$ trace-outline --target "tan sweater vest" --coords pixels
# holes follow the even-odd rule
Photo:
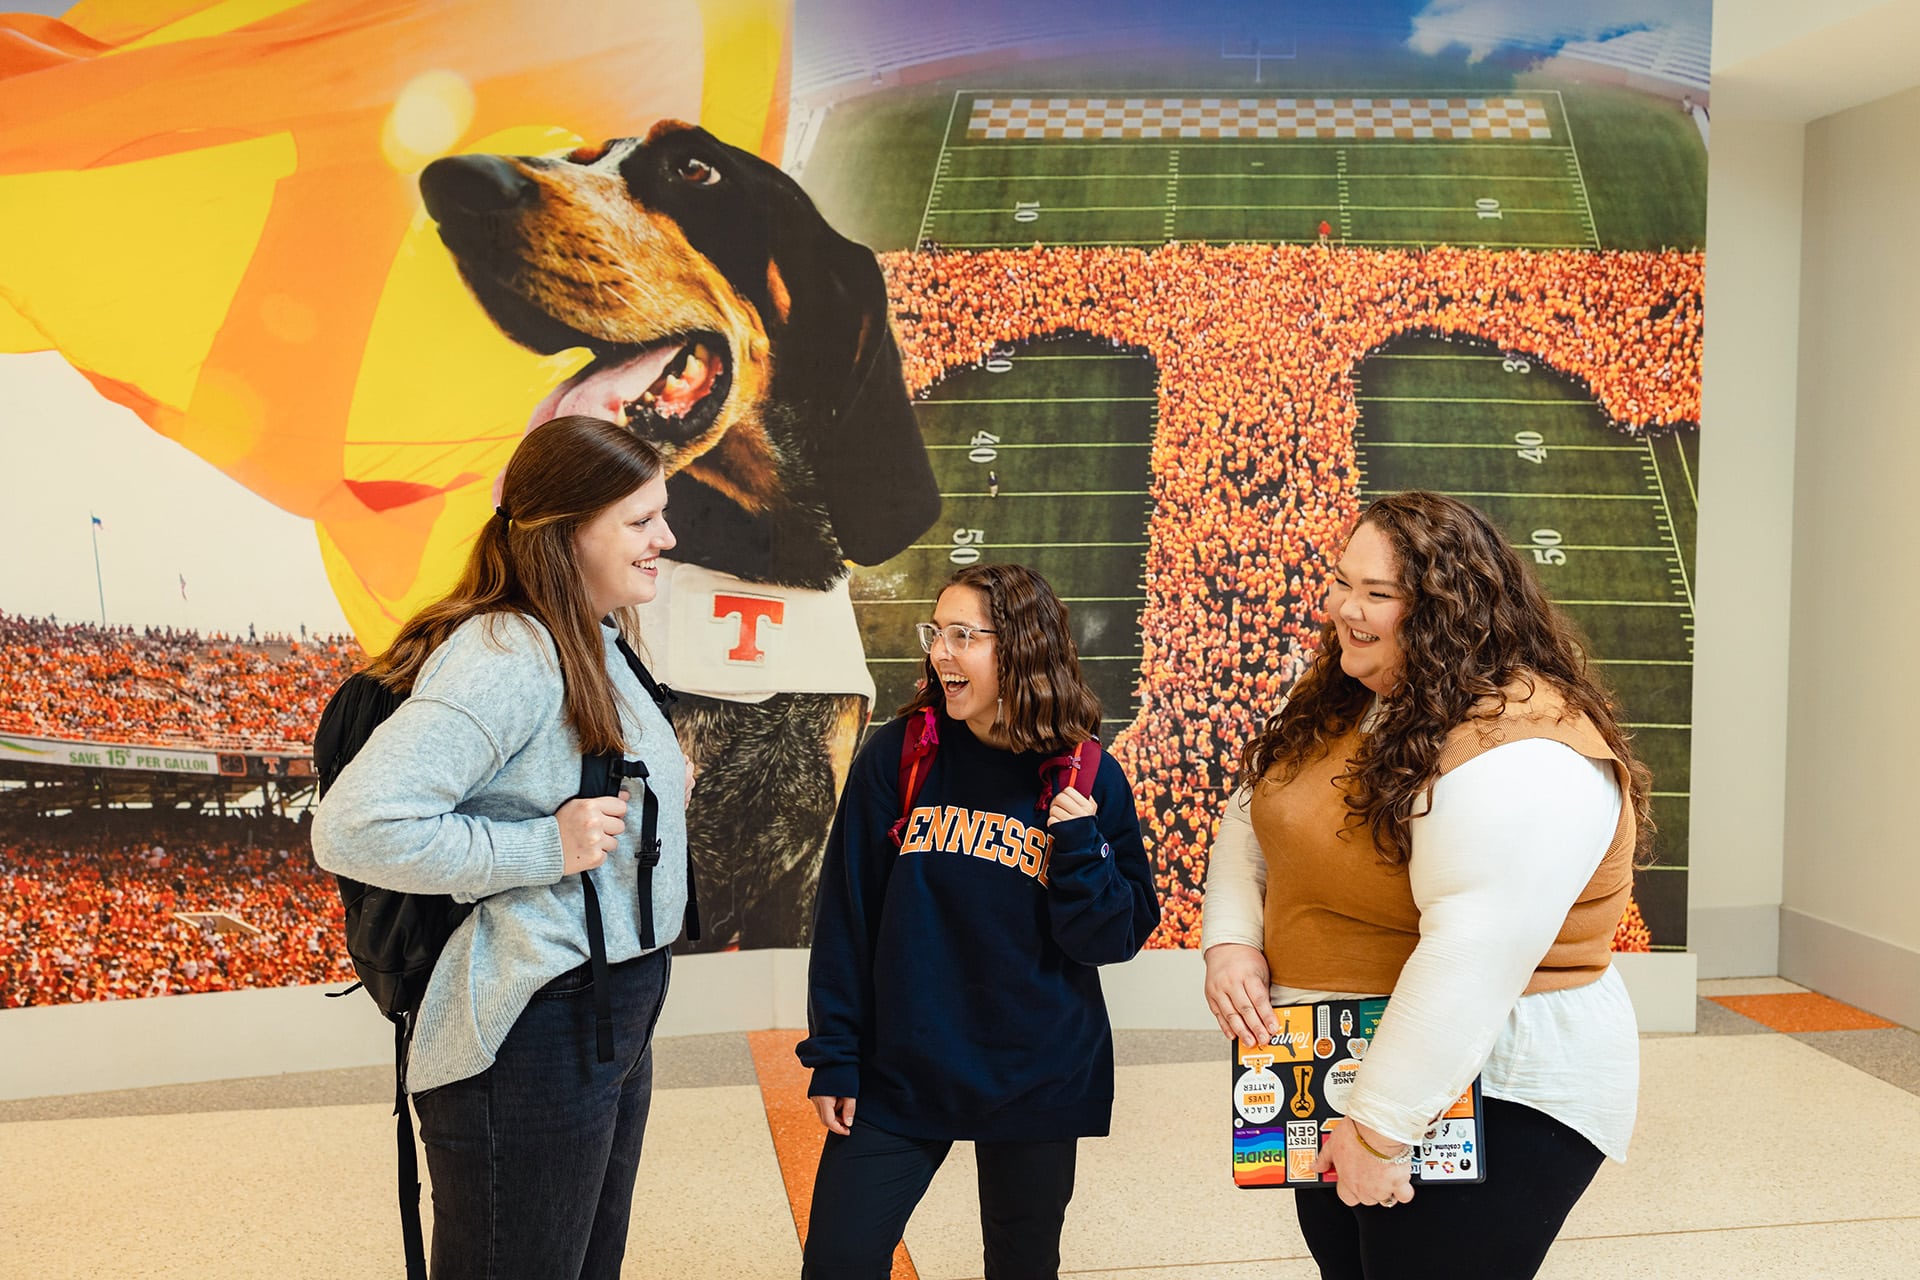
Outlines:
[[[1290,783],[1280,783],[1274,769],[1256,785],[1249,812],[1268,867],[1265,907],[1265,948],[1273,982],[1304,989],[1389,994],[1419,939],[1419,917],[1405,865],[1386,864],[1364,826],[1347,827],[1346,790],[1338,780],[1362,742],[1358,728],[1332,744],[1327,754],[1308,763]],[[1575,987],[1597,980],[1610,965],[1612,937],[1628,905],[1637,828],[1628,772],[1584,714],[1567,708],[1558,692],[1541,681],[1528,701],[1526,684],[1513,685],[1503,714],[1493,721],[1467,721],[1448,734],[1438,761],[1440,777],[1495,746],[1536,738],[1557,740],[1590,759],[1611,761],[1623,796],[1620,818],[1607,851],[1526,988],[1526,994]]]

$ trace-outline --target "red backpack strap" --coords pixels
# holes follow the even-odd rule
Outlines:
[[[911,716],[902,744],[898,772],[900,803],[899,816],[889,829],[889,837],[897,848],[902,846],[905,826],[920,786],[924,781],[938,750],[939,744],[936,715],[933,709],[925,708]]]
[[[1102,750],[1096,738],[1088,738],[1069,750],[1048,758],[1040,765],[1040,795],[1035,809],[1044,821],[1053,799],[1063,790],[1073,787],[1088,795],[1099,770]],[[1088,782],[1086,787],[1078,786],[1083,777]]]

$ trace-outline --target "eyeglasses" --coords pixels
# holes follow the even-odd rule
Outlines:
[[[950,652],[956,654],[966,653],[976,636],[997,634],[990,629],[970,627],[962,624],[951,624],[943,628],[929,622],[916,623],[916,632],[923,651],[931,653],[935,637],[943,638]]]

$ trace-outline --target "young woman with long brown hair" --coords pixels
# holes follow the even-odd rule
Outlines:
[[[668,982],[669,954],[686,906],[685,765],[669,724],[621,649],[622,631],[637,635],[629,610],[654,597],[654,559],[676,544],[666,520],[666,483],[658,452],[625,428],[582,416],[544,422],[524,438],[504,471],[500,505],[479,531],[462,577],[447,597],[418,611],[369,670],[406,700],[374,732],[328,792],[313,825],[314,858],[327,870],[392,890],[453,895],[476,905],[441,953],[419,1011],[406,1071],[427,1154],[434,1208],[432,1274],[439,1280],[467,1277],[618,1277],[651,1088],[651,1038]],[[658,863],[649,869],[637,855],[644,822],[629,823],[627,796],[580,798],[584,754],[637,757],[657,806]],[[595,898],[608,969],[604,989],[595,993],[588,918]],[[600,1039],[596,1006],[610,1014],[611,1044]]]
[[[1055,1276],[1079,1138],[1108,1132],[1114,1085],[1112,1039],[1096,966],[1128,960],[1158,924],[1159,906],[1128,782],[1113,760],[1086,745],[1100,726],[1099,702],[1082,678],[1065,609],[1042,576],[1020,565],[981,564],[956,572],[918,633],[927,655],[920,689],[894,720],[874,734],[854,763],[828,843],[820,887],[809,978],[809,1035],[797,1052],[813,1073],[810,1095],[828,1132],[816,1179],[803,1274],[813,1280],[883,1280],[908,1218],[955,1140],[975,1141],[988,1278]],[[1098,767],[1074,776],[1070,762],[1098,757]]]
[[[1207,1000],[1223,1032],[1251,1045],[1278,1031],[1272,1008],[1326,999],[1392,995],[1339,1124],[1324,1139],[1317,1168],[1338,1171],[1337,1189],[1295,1190],[1300,1226],[1326,1280],[1403,1276],[1531,1277],[1605,1156],[1623,1160],[1634,1119],[1638,1077],[1636,1023],[1624,984],[1611,965],[1611,942],[1652,830],[1647,769],[1635,762],[1609,696],[1590,673],[1584,643],[1485,514],[1446,495],[1414,491],[1379,499],[1365,510],[1334,566],[1317,654],[1280,709],[1249,744],[1210,859],[1203,930]],[[1416,1143],[1478,1074],[1486,1097],[1482,1184],[1413,1188],[1407,1160]]]

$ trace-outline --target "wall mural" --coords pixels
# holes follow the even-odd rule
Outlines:
[[[1683,950],[1706,161],[1708,5],[1599,0],[1543,15],[1491,0],[1376,0],[1322,14],[1289,4],[886,4],[876,0],[652,0],[570,6],[567,23],[521,0],[47,5],[57,13],[0,13],[0,433],[10,511],[33,533],[0,576],[0,1007],[348,979],[333,887],[305,855],[312,726],[330,689],[452,578],[519,436],[558,411],[624,420],[667,452],[680,549],[646,622],[655,663],[689,698],[678,732],[701,769],[692,829],[711,947],[804,946],[821,841],[860,735],[906,698],[920,662],[911,632],[956,564],[1029,562],[1060,588],[1107,718],[1102,734],[1136,783],[1168,910],[1155,946],[1195,947],[1207,850],[1240,747],[1308,657],[1330,554],[1370,496],[1416,486],[1450,491],[1490,511],[1586,632],[1656,780],[1659,864],[1641,872],[1616,948]]]

